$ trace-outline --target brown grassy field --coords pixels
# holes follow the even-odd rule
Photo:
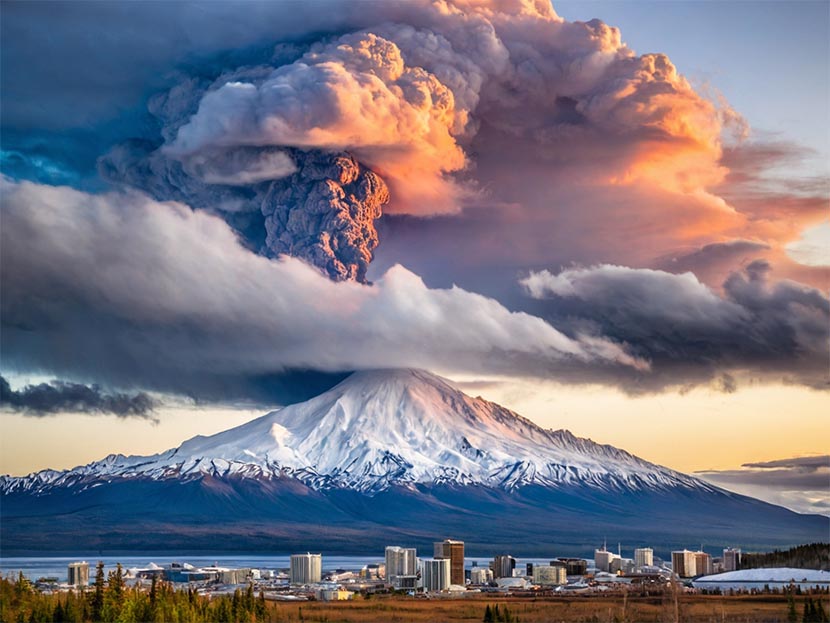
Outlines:
[[[692,623],[719,623],[723,622],[768,623],[787,622],[787,601],[784,595],[751,595],[739,596],[683,595],[678,602],[676,617],[674,600],[668,594],[664,597],[624,597],[620,595],[555,597],[541,599],[485,596],[431,600],[385,596],[336,603],[314,602],[268,604],[273,623],[294,622],[359,623],[470,623],[482,621],[487,604],[505,607],[522,623],[589,623],[657,623],[677,621]],[[795,603],[799,621],[803,610],[803,597],[797,597]],[[825,595],[823,600],[826,608],[828,599]]]

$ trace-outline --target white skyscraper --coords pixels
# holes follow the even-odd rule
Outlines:
[[[640,569],[640,568],[653,565],[653,550],[650,548],[636,548],[634,551],[634,564],[636,569]]]
[[[425,559],[421,560],[422,583],[425,592],[431,592],[442,591],[448,589],[450,585],[450,558],[443,559]]]
[[[395,546],[388,546],[385,550],[386,578],[395,588],[400,588],[402,584],[401,578],[405,577],[410,578],[414,578],[417,573],[417,556],[415,548],[406,548]]]
[[[290,583],[299,585],[315,583],[321,581],[322,561],[321,554],[312,554],[308,553],[291,555],[290,562]]]

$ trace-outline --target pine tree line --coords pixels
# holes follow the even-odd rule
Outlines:
[[[813,543],[794,547],[787,550],[777,550],[765,553],[746,553],[741,556],[741,568],[746,569],[768,567],[788,567],[810,569],[830,570],[830,543]]]
[[[120,565],[105,578],[103,564],[98,562],[93,590],[85,592],[80,590],[57,594],[44,594],[37,591],[21,572],[16,581],[0,577],[0,622],[5,623],[248,623],[263,623],[268,618],[264,595],[255,596],[252,584],[245,590],[238,589],[231,595],[208,597],[200,595],[194,590],[175,591],[169,583],[153,580],[149,592],[138,587],[128,588],[124,581],[123,571]]]
[[[821,600],[819,599],[813,600],[811,596],[805,600],[804,605],[802,623],[826,623],[830,622],[830,618],[824,608]]]

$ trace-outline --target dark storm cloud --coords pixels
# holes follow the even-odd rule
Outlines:
[[[714,470],[697,472],[711,480],[716,480],[723,483],[727,483],[764,486],[785,489],[821,490],[830,488],[830,456],[821,456],[770,462],[782,464],[778,468],[764,467],[753,469],[754,464],[743,464],[743,469],[733,470]],[[804,461],[811,466],[805,468]]]
[[[741,469],[725,470],[709,470],[696,472],[697,475],[719,486],[789,507],[800,512],[806,512],[827,514],[830,509],[830,455],[818,455],[742,464]]]
[[[533,309],[559,326],[597,332],[629,346],[632,352],[652,363],[651,373],[632,380],[625,388],[635,391],[718,380],[723,391],[735,391],[737,374],[795,382],[818,388],[828,388],[828,338],[830,334],[830,300],[818,290],[790,281],[772,281],[769,277],[770,265],[761,259],[728,276],[723,285],[723,296],[702,284],[691,272],[678,275],[651,269],[637,269],[608,265],[569,269],[556,274],[546,271],[532,273],[521,281],[528,293],[542,303]]]
[[[311,12],[307,3],[299,1],[264,2],[256,1],[212,3],[184,1],[110,2],[99,3],[51,1],[4,3],[1,28],[3,42],[2,69],[1,73],[3,124],[18,127],[49,129],[78,127],[110,119],[121,112],[139,107],[150,93],[171,84],[176,78],[173,70],[178,66],[188,65],[209,71],[217,54],[222,52],[227,62],[245,62],[234,56],[243,50],[243,58],[257,51],[267,59],[275,41],[290,41],[306,31],[303,27]],[[314,21],[320,33],[342,28],[349,20],[344,11],[326,10],[338,3],[321,0],[314,3]]]
[[[820,469],[830,470],[830,455],[821,455],[817,456],[796,457],[762,462],[746,463],[741,466],[747,468],[771,469],[784,468],[797,471],[803,473],[813,473]]]
[[[699,276],[701,272],[705,272],[717,267],[727,266],[732,267],[756,258],[759,253],[769,249],[769,245],[763,242],[739,239],[724,242],[710,243],[690,252],[675,255],[664,259],[659,268],[675,273],[692,272]]]
[[[153,411],[158,405],[157,401],[142,391],[134,394],[104,392],[100,387],[57,380],[35,385],[28,385],[18,390],[13,390],[6,379],[0,375],[0,408],[20,412],[26,415],[43,416],[59,413],[91,413],[112,414],[122,418],[133,417],[153,419]]]

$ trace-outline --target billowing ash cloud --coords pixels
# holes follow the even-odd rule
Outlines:
[[[621,343],[629,344],[633,352],[652,362],[654,375],[628,387],[633,390],[705,381],[733,371],[769,378],[785,379],[819,388],[828,386],[827,360],[830,354],[830,301],[821,291],[790,281],[771,282],[768,277],[770,265],[762,260],[757,260],[729,276],[723,284],[723,297],[704,285],[691,272],[677,275],[657,270],[631,268],[609,265],[567,269],[557,274],[546,271],[534,272],[522,280],[522,284],[533,298],[549,301],[542,315],[561,326],[587,326]],[[735,390],[735,379],[731,376],[721,376],[722,389]]]
[[[41,416],[65,412],[113,414],[119,417],[135,417],[152,419],[152,412],[158,406],[157,401],[144,392],[132,394],[104,392],[100,387],[56,380],[35,385],[28,385],[19,390],[13,390],[6,379],[0,375],[0,408],[20,412],[26,415]]]
[[[182,70],[173,86],[150,99],[149,110],[160,125],[160,136],[136,149],[135,142],[117,147],[100,164],[104,176],[145,190],[158,200],[174,199],[219,212],[258,249],[265,234],[256,214],[270,186],[304,168],[301,155],[347,154],[389,185],[389,214],[433,215],[475,211],[480,205],[522,206],[520,211],[504,217],[499,209],[485,224],[461,222],[467,236],[427,234],[436,254],[447,253],[445,264],[456,265],[479,252],[481,239],[504,239],[490,255],[494,264],[514,263],[517,254],[535,265],[548,265],[553,248],[573,255],[574,238],[570,232],[600,229],[601,246],[617,257],[633,247],[655,255],[678,247],[677,240],[662,241],[675,232],[684,246],[707,243],[700,228],[736,227],[742,217],[707,189],[722,180],[726,170],[719,165],[721,134],[736,115],[698,95],[663,54],[636,55],[622,42],[619,31],[598,21],[567,23],[546,2],[480,3],[388,2],[333,26],[331,19],[308,12],[304,39],[284,44],[286,33],[276,34],[274,53],[267,55],[224,55]],[[649,212],[638,218],[661,221],[649,230],[647,244],[627,245],[614,238],[636,211]],[[303,254],[329,274],[357,276],[366,270],[330,270],[330,254]],[[303,226],[300,240],[289,242],[290,229],[282,229],[279,250],[307,248]],[[345,236],[340,244],[357,243],[346,255],[367,256],[361,237]],[[602,213],[585,221],[584,200]],[[336,238],[338,230],[322,228],[321,237]],[[299,189],[289,199],[307,204]]]
[[[174,199],[219,214],[246,237],[248,245],[271,257],[286,254],[303,259],[337,281],[350,279],[364,282],[378,239],[375,223],[389,199],[389,192],[383,180],[349,154],[315,151],[239,148],[200,154],[183,163],[169,159],[145,141],[134,141],[115,146],[99,164],[100,171],[105,177],[140,187],[158,200]]]
[[[381,206],[390,200],[388,190],[382,179],[373,172],[363,167],[350,155],[310,153],[302,156],[301,167],[294,175],[272,184],[262,201],[261,207],[267,232],[266,245],[269,255],[285,254],[300,258],[323,269],[334,281],[350,280],[365,282],[366,273],[379,239],[373,222],[381,216]]]
[[[744,128],[732,109],[697,92],[664,54],[638,55],[624,44],[620,31],[599,21],[567,22],[546,1],[392,0],[346,11],[338,0],[309,3],[198,4],[186,3],[14,3],[3,12],[3,93],[4,149],[26,153],[15,169],[40,172],[43,180],[74,179],[48,171],[99,155],[101,177],[165,201],[179,201],[198,213],[128,194],[96,197],[21,185],[10,193],[48,211],[28,214],[15,204],[4,222],[4,278],[3,323],[4,357],[68,377],[74,366],[113,382],[133,377],[151,387],[173,386],[196,395],[227,388],[228,375],[268,380],[290,366],[335,371],[369,366],[416,365],[446,371],[510,372],[618,384],[633,392],[718,380],[722,390],[734,390],[748,372],[821,386],[821,354],[826,345],[826,297],[788,280],[774,285],[754,259],[763,256],[782,274],[812,284],[827,284],[827,268],[788,265],[782,249],[809,224],[826,218],[826,185],[811,189],[761,189],[754,181],[788,151],[727,146]],[[516,286],[517,273],[573,264],[601,267],[538,275],[539,299],[527,298]],[[334,280],[376,281],[370,286],[323,281],[280,253],[297,256]],[[109,119],[70,137],[66,127],[103,116]],[[86,41],[89,22],[120,36]],[[117,256],[117,282],[97,264]],[[115,203],[137,210],[133,221],[115,210]],[[64,137],[36,132],[46,126],[63,130]]]
[[[242,378],[263,379],[288,369],[309,369],[332,372],[369,368],[420,367],[449,373],[463,371],[546,376],[562,368],[609,367],[647,367],[616,344],[599,336],[566,335],[535,316],[510,311],[495,300],[457,288],[429,289],[419,277],[398,265],[371,285],[332,281],[302,261],[284,256],[273,260],[246,250],[223,219],[173,203],[159,203],[139,194],[91,195],[67,188],[4,182],[2,188],[0,243],[0,346],[5,364],[23,370],[40,370],[63,377],[96,378],[103,384],[142,387],[203,397]]]

